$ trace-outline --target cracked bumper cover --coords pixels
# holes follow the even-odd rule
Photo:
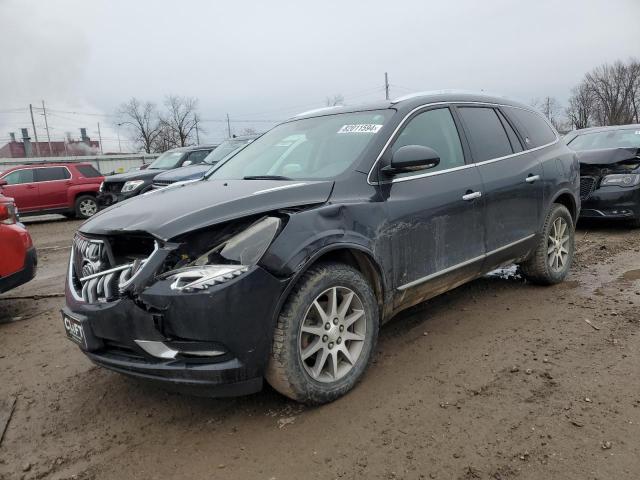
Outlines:
[[[582,201],[582,207],[580,216],[583,218],[601,218],[624,219],[633,219],[640,218],[640,186],[629,188],[623,188],[615,186],[607,186],[594,190],[587,199]]]
[[[273,330],[273,312],[286,284],[257,265],[237,278],[201,291],[190,293],[171,290],[169,280],[158,281],[142,291],[136,299],[125,297],[112,302],[97,304],[78,302],[67,288],[66,297],[67,303],[63,313],[76,319],[82,324],[85,338],[84,353],[96,364],[124,374],[167,383],[182,387],[206,387],[209,395],[235,395],[255,392],[261,389],[263,373],[271,346]],[[158,341],[177,349],[185,345],[195,348],[209,348],[213,345],[224,354],[213,357],[199,357],[180,355],[173,359],[164,359],[153,357],[140,347],[134,340]]]

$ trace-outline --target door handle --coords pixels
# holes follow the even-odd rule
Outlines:
[[[470,191],[461,197],[465,201],[470,201],[481,197],[482,195],[482,193],[478,191],[473,192],[471,191]]]
[[[34,189],[37,187],[34,185],[27,185],[26,187],[29,189]]]
[[[531,175],[530,173],[530,175],[526,177],[525,181],[528,183],[533,183],[541,179],[540,175]]]

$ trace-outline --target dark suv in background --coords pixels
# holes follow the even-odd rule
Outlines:
[[[578,162],[544,117],[521,103],[482,95],[444,93],[417,95],[368,106],[334,108],[301,115],[275,127],[218,166],[202,180],[150,192],[125,206],[115,206],[82,225],[74,240],[70,258],[63,319],[66,332],[95,363],[118,372],[179,385],[213,389],[219,395],[247,393],[260,389],[264,378],[281,393],[304,403],[328,402],[348,392],[363,376],[375,348],[379,326],[398,312],[506,264],[517,263],[528,280],[548,286],[565,279],[574,256],[574,226],[580,210]]]
[[[154,177],[153,184],[153,189],[162,188],[177,182],[187,181],[201,179],[214,165],[243,148],[257,138],[259,135],[254,135],[237,136],[224,141],[206,156],[202,163],[185,166],[162,173]]]
[[[106,177],[100,188],[98,199],[101,206],[108,206],[114,203],[145,193],[151,189],[155,176],[165,171],[177,168],[201,163],[211,151],[215,149],[217,145],[200,145],[176,148],[167,151],[162,154],[146,168]]]

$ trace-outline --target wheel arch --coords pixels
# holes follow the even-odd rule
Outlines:
[[[553,203],[557,203],[565,206],[569,211],[572,217],[574,224],[576,224],[578,219],[579,211],[579,203],[576,199],[574,194],[568,190],[561,190],[554,196],[551,202],[550,207]]]
[[[372,252],[360,245],[352,243],[333,243],[320,249],[306,260],[293,276],[282,294],[274,313],[274,320],[278,317],[293,288],[305,272],[315,264],[326,261],[337,261],[351,266],[363,274],[372,287],[378,304],[378,308],[381,320],[385,319],[389,313],[385,311],[384,306],[392,302],[384,302],[388,291],[387,284],[381,266],[376,260]]]

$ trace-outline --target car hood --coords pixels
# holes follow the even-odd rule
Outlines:
[[[292,207],[323,203],[329,199],[333,187],[334,181],[289,181],[267,180],[203,180],[192,182],[175,184],[116,204],[111,207],[96,214],[80,227],[80,231],[87,234],[106,235],[127,232],[146,232],[162,240],[168,240],[185,233],[246,216]]]
[[[143,170],[139,170],[118,174],[106,176],[104,180],[106,182],[123,182],[135,180],[148,180],[153,178],[157,175],[165,171],[166,170],[154,169],[147,169]]]
[[[577,154],[579,162],[586,165],[607,165],[624,162],[629,163],[640,162],[640,149],[631,147],[625,147],[623,148],[615,148],[592,150],[578,151]]]
[[[203,164],[192,165],[171,170],[163,172],[156,177],[157,180],[162,180],[174,182],[178,181],[202,178],[207,171],[213,167],[213,165],[201,163]]]

